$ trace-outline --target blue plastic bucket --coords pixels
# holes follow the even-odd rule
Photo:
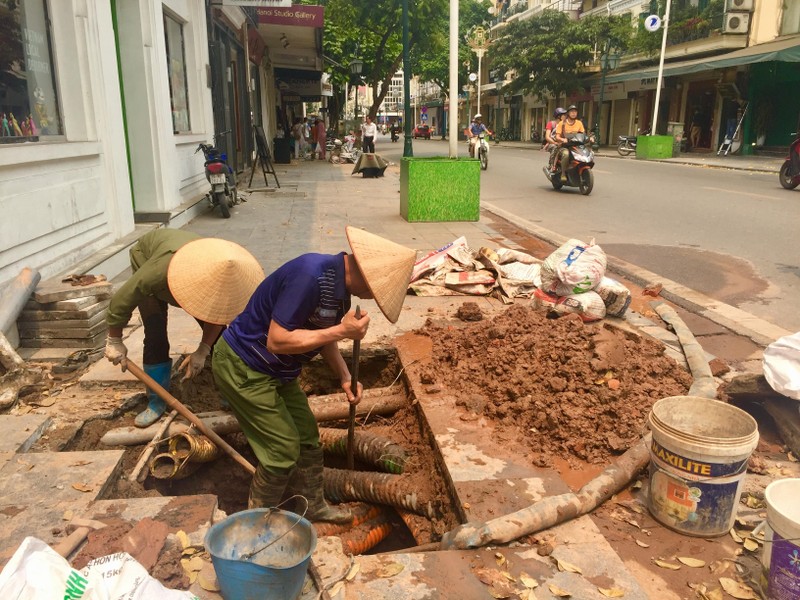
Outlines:
[[[723,402],[701,397],[677,396],[661,399],[654,404],[648,420],[652,433],[649,496],[649,509],[654,518],[668,527],[683,534],[704,537],[719,536],[728,533],[734,522],[749,458],[759,439],[757,423],[748,413]]]
[[[263,508],[248,510],[233,514],[210,528],[205,539],[205,547],[211,556],[223,598],[227,600],[296,600],[301,592],[309,562],[317,541],[316,531],[309,521],[293,513],[280,510]],[[255,553],[251,558],[246,557],[251,553]]]

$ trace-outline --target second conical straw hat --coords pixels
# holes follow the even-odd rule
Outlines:
[[[236,243],[216,238],[204,238],[190,242],[179,249],[170,261],[167,278],[170,291],[179,306],[196,319],[212,324],[227,325],[244,309],[256,288],[264,279],[263,269],[249,251]]]
[[[415,251],[364,230],[348,226],[345,231],[355,259],[378,306],[389,321],[394,323],[398,320],[407,290],[416,256]]]

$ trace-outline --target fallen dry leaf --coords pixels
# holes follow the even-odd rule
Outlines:
[[[304,595],[311,591],[312,586],[314,586],[314,583],[312,579],[308,578],[305,582],[300,595]]]
[[[650,545],[637,539],[635,539],[636,544],[641,547],[646,548],[650,547]]]
[[[743,544],[745,549],[751,552],[756,552],[759,548],[759,544],[757,540],[751,537],[745,539]]]
[[[678,570],[682,567],[679,565],[658,559],[654,559],[654,563],[658,566],[662,568],[673,570]]]
[[[389,578],[395,576],[404,570],[404,564],[394,562],[386,564],[376,571],[376,576],[382,578]]]
[[[350,569],[347,574],[345,578],[348,581],[352,581],[360,570],[360,565],[356,562]]]
[[[719,579],[720,584],[727,594],[728,594],[739,600],[758,600],[758,597],[752,588],[742,583],[732,579],[723,577]]]
[[[520,600],[538,600],[536,595],[533,589],[526,589],[516,592],[519,596]]]
[[[71,521],[74,517],[74,513],[72,510],[68,510],[63,513],[62,518],[63,520],[67,521]]]
[[[509,572],[505,571],[504,571],[501,573],[504,578],[511,582],[516,582],[516,580]]]
[[[700,559],[689,557],[677,557],[677,560],[687,566],[694,568],[700,568],[705,566],[706,562]]]
[[[619,598],[624,597],[625,593],[623,589],[617,588],[599,588],[598,586],[598,590],[603,596],[613,598]]]
[[[577,566],[572,564],[565,561],[562,561],[556,558],[557,567],[559,571],[564,571],[573,573],[582,574],[582,570]]]
[[[787,453],[787,457],[790,462],[798,462],[798,458],[794,456],[794,455],[791,451]]]
[[[83,466],[87,465],[92,464],[92,461],[84,460],[80,460],[70,464],[71,467]]]
[[[529,589],[534,589],[539,585],[537,580],[531,577],[524,572],[521,572],[520,576],[520,580],[525,587]]]
[[[731,561],[724,559],[720,559],[712,562],[709,566],[712,575],[717,575],[726,572],[731,565]]]
[[[219,592],[220,588],[217,579],[214,575],[200,572],[198,575],[198,583],[204,590],[212,592]]]
[[[71,487],[76,490],[85,493],[92,492],[94,488],[91,486],[87,484],[83,483],[73,483]]]
[[[738,543],[743,543],[743,539],[739,534],[734,528],[731,528],[730,532],[729,532],[731,537]]]
[[[570,597],[572,594],[568,591],[553,584],[549,584],[548,587],[550,591],[554,596],[561,597]]]
[[[503,554],[502,554],[498,552],[496,553],[495,554],[495,559],[498,566],[502,566],[506,561],[506,559]]]
[[[344,585],[344,583],[345,582],[339,581],[330,589],[329,594],[331,598],[335,598],[339,593],[342,589]]]
[[[179,530],[176,534],[176,536],[181,544],[182,549],[186,549],[187,547],[191,546],[190,541],[187,534],[183,530]]]
[[[507,599],[516,593],[509,588],[504,586],[499,587],[491,586],[489,589],[489,594],[494,598],[500,600]]]

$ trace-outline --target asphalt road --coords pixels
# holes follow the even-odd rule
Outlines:
[[[544,152],[525,149],[491,146],[489,170],[482,173],[481,199],[559,234],[584,240],[595,238],[606,252],[687,286],[792,331],[800,331],[800,252],[792,246],[800,221],[800,190],[786,191],[779,186],[777,175],[613,158],[597,158],[594,190],[589,197],[581,196],[575,187],[555,192],[542,172],[547,157]],[[447,155],[448,144],[437,140],[414,140],[414,156]],[[402,140],[392,144],[387,137],[377,141],[377,152],[396,162],[402,154]],[[466,142],[459,143],[459,154],[466,154]]]

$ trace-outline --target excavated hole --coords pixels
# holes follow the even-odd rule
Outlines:
[[[405,448],[409,457],[403,477],[408,490],[431,499],[435,514],[434,518],[411,515],[402,519],[394,509],[387,508],[392,533],[367,553],[376,553],[405,548],[438,540],[442,533],[451,529],[459,523],[448,488],[440,474],[434,443],[427,439],[415,408],[409,405],[390,417],[372,416],[367,424],[358,419],[356,430],[386,437]],[[251,476],[232,459],[223,453],[220,458],[202,465],[186,478],[175,480],[157,480],[149,475],[143,484],[129,482],[128,477],[138,461],[146,444],[131,446],[107,446],[100,443],[102,436],[112,429],[132,426],[135,414],[144,407],[144,402],[127,413],[114,419],[97,419],[86,422],[63,450],[70,451],[109,449],[122,449],[124,453],[122,466],[105,499],[212,494],[217,496],[220,509],[229,514],[246,509]],[[359,378],[367,391],[387,387],[393,384],[405,389],[399,360],[394,348],[362,351]],[[195,413],[222,410],[210,369],[206,369],[190,383],[181,384],[178,378],[173,379],[171,393]],[[339,383],[321,360],[315,360],[305,368],[300,381],[309,396],[340,393]],[[243,434],[235,433],[221,436],[251,463],[256,465],[256,460]],[[326,454],[326,467],[346,469],[344,457]],[[320,427],[347,429],[347,421],[321,423]],[[375,471],[376,467],[356,462],[356,470]],[[345,360],[350,363],[352,358],[345,353]]]

